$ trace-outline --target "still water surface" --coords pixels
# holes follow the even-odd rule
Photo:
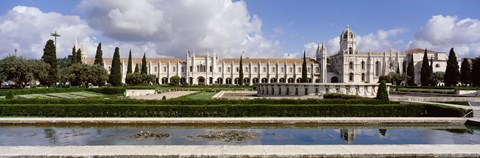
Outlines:
[[[56,146],[75,145],[310,145],[333,144],[480,144],[480,128],[476,127],[458,126],[369,126],[321,126],[303,125],[287,126],[283,125],[227,126],[191,126],[187,125],[181,126],[90,126],[0,126],[0,146],[48,145]]]

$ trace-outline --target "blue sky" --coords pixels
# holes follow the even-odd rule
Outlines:
[[[188,49],[201,53],[212,52],[226,56],[236,55],[243,49],[250,56],[282,57],[286,54],[298,54],[304,50],[311,52],[313,43],[324,42],[328,45],[330,55],[335,53],[338,41],[334,40],[348,24],[361,39],[358,44],[361,51],[384,51],[391,48],[400,51],[416,47],[422,47],[446,52],[451,47],[457,48],[460,56],[472,57],[480,55],[480,31],[479,12],[480,0],[407,0],[395,1],[367,0],[359,1],[349,0],[343,1],[295,0],[266,0],[226,1],[220,0],[202,1],[206,5],[198,4],[194,9],[189,3],[166,1],[167,2],[136,1],[139,5],[121,5],[126,1],[62,0],[9,0],[0,2],[0,26],[10,21],[21,23],[12,12],[16,6],[24,6],[39,9],[38,15],[53,12],[62,16],[55,19],[52,26],[58,30],[64,30],[59,34],[65,34],[64,43],[59,42],[60,54],[67,55],[74,37],[79,37],[79,43],[87,43],[92,51],[95,43],[104,42],[107,48],[119,46],[123,49],[132,49],[139,54],[146,52],[155,56],[182,57],[181,53]],[[52,27],[43,29],[32,26],[31,30],[44,31],[37,35],[45,37],[26,42],[11,35],[9,40],[18,43],[0,53],[1,57],[14,47],[22,47],[25,55],[32,54],[39,56],[35,50],[41,46]],[[108,16],[120,9],[119,15],[134,17],[115,19]],[[95,18],[114,21],[110,24],[99,23]],[[138,36],[140,30],[148,32],[152,28],[152,33]],[[225,6],[230,5],[231,8],[214,7],[218,2]],[[71,33],[72,29],[56,27],[60,26],[73,26],[75,33]],[[199,27],[187,27],[188,20]],[[167,20],[156,20],[160,15],[165,16]],[[133,20],[124,28],[122,22]],[[188,18],[183,19],[183,14],[187,14]],[[9,29],[15,31],[18,35],[20,30]],[[192,36],[183,38],[187,33]],[[205,24],[205,30],[199,29]],[[28,26],[21,30],[30,30]],[[202,15],[197,20],[195,15]],[[229,23],[240,23],[234,26]],[[212,32],[218,35],[209,36]],[[214,19],[220,15],[221,19]],[[149,17],[143,15],[154,15]]]

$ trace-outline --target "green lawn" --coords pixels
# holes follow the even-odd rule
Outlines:
[[[177,98],[175,99],[187,99],[191,100],[189,99],[196,100],[211,100],[211,98],[217,93],[215,92],[208,92],[203,91],[195,93],[192,94]]]

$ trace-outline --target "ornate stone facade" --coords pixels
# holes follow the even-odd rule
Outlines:
[[[325,44],[319,44],[316,53],[315,59],[311,58],[307,58],[307,69],[308,79],[310,83],[334,83],[357,84],[370,84],[377,83],[380,76],[395,74],[397,71],[401,73],[406,73],[406,66],[410,59],[408,57],[413,56],[415,67],[415,79],[417,84],[420,84],[420,72],[424,49],[415,49],[404,52],[361,52],[357,49],[356,36],[354,32],[347,26],[344,31],[340,34],[340,50],[329,57],[327,51]],[[179,76],[181,79],[181,83],[190,84],[203,84],[207,85],[216,84],[237,84],[239,79],[239,58],[230,58],[221,59],[215,54],[198,54],[187,52],[185,59],[177,58],[151,58],[147,59],[147,66],[149,74],[156,75],[158,84],[168,84],[172,76]],[[301,79],[301,72],[303,59],[267,58],[255,58],[243,57],[244,83],[251,85],[257,83],[299,83]],[[434,65],[434,72],[445,70],[446,62],[447,57],[445,53],[429,51],[428,55],[433,61]],[[128,58],[121,58],[123,82],[125,80]],[[111,64],[111,58],[104,58],[105,68],[109,71]],[[94,58],[86,58],[81,61],[88,64],[94,64]],[[133,58],[133,68],[137,64],[141,65],[141,58]]]

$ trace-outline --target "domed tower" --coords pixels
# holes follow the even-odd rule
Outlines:
[[[350,29],[348,25],[347,25],[344,31],[341,33],[340,38],[340,53],[347,54],[357,54],[356,45],[356,37],[352,30]]]

